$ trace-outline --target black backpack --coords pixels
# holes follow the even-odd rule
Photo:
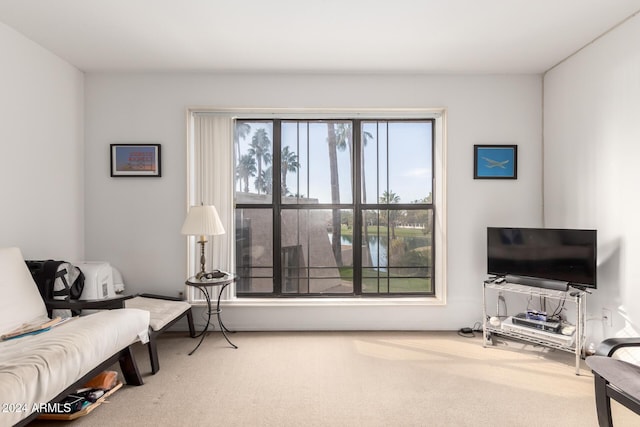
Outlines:
[[[60,300],[79,299],[83,291],[85,278],[81,270],[77,267],[68,262],[64,261],[46,260],[47,261],[27,260],[26,263],[30,271],[42,297],[46,300]]]

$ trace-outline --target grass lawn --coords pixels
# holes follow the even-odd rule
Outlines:
[[[396,237],[402,238],[403,237],[426,237],[422,229],[408,228],[400,228],[396,227],[395,231]],[[378,226],[368,226],[367,229],[368,234],[373,235],[377,235],[386,236],[388,231],[388,227],[384,226],[376,227]],[[342,225],[341,230],[341,235],[347,237],[353,237],[353,229]]]
[[[379,282],[377,277],[363,277],[363,294],[380,292],[383,293],[389,292],[398,293],[421,293],[433,291],[431,278],[415,277],[401,277],[393,275],[387,276],[388,272],[380,272]],[[343,281],[353,282],[353,269],[350,267],[340,267],[340,275]],[[392,288],[389,290],[389,285]]]

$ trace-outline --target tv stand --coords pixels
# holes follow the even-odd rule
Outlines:
[[[580,375],[580,361],[584,351],[585,331],[585,301],[584,301],[587,291],[575,288],[564,290],[549,289],[514,283],[507,281],[499,284],[486,280],[483,285],[483,348],[493,343],[493,336],[497,335],[532,343],[568,352],[575,354],[575,374]],[[513,295],[510,302],[517,305],[521,312],[526,310],[528,301],[545,301],[558,307],[562,305],[565,311],[571,309],[571,304],[575,306],[575,324],[564,323],[566,327],[565,334],[553,332],[533,327],[523,326],[517,322],[511,322],[511,318],[519,312],[499,313],[499,303],[508,294]],[[487,306],[489,301],[498,302],[495,306],[496,312],[488,311]],[[572,325],[576,330],[571,334],[566,333],[571,329]],[[519,300],[516,295],[525,296]]]

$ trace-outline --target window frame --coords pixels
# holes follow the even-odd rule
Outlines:
[[[272,209],[273,257],[273,286],[271,292],[235,292],[238,299],[253,298],[305,298],[323,297],[330,298],[343,297],[347,298],[362,297],[382,298],[397,297],[439,297],[436,277],[445,272],[440,272],[437,263],[436,212],[436,147],[437,127],[436,118],[426,113],[424,117],[387,117],[382,116],[360,117],[324,117],[320,115],[314,117],[266,118],[261,116],[236,118],[240,122],[271,122],[273,127],[272,156],[272,172],[274,177],[281,177],[282,122],[300,121],[309,123],[315,121],[329,122],[336,121],[347,121],[352,123],[353,150],[350,154],[352,167],[351,171],[352,201],[348,204],[340,204],[322,203],[311,205],[283,203],[281,185],[273,185],[270,204],[235,203],[234,214],[240,209]],[[283,293],[282,237],[281,230],[282,210],[324,210],[328,209],[351,210],[353,214],[353,230],[362,230],[362,212],[369,210],[391,210],[395,211],[426,210],[431,212],[431,290],[426,292],[388,292],[380,293],[362,292],[363,267],[362,262],[362,232],[353,233],[353,293]],[[362,123],[371,121],[390,122],[431,122],[431,203],[409,203],[387,204],[362,202],[361,167],[361,145]],[[386,172],[388,176],[388,155]],[[234,166],[238,160],[234,158]],[[273,182],[281,182],[279,178]]]

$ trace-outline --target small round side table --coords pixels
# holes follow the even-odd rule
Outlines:
[[[235,349],[239,348],[232,343],[226,333],[227,332],[232,332],[224,324],[221,319],[220,298],[225,288],[236,280],[235,274],[230,273],[224,273],[224,276],[210,279],[199,279],[194,276],[189,278],[185,283],[188,286],[192,286],[197,288],[204,294],[207,304],[207,321],[203,331],[196,335],[196,337],[200,336],[200,340],[196,347],[188,354],[191,355],[199,348],[208,332],[208,328],[211,323],[211,317],[215,312],[222,333],[227,342]],[[216,308],[214,311],[212,308],[211,295],[209,289],[211,287],[216,287],[220,287],[217,299]]]

